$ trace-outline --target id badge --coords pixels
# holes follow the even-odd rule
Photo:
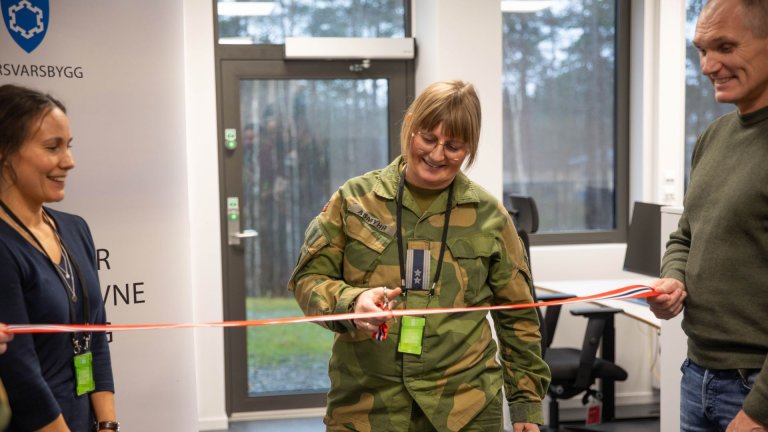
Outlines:
[[[398,352],[411,354],[420,355],[422,351],[422,343],[423,331],[425,324],[425,318],[423,317],[403,316],[401,322],[400,338],[398,345]]]
[[[95,390],[95,383],[93,378],[92,359],[92,354],[90,351],[85,353],[74,356],[74,363],[77,387],[76,390],[76,395],[80,396]]]

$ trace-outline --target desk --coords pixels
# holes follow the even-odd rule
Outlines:
[[[595,294],[631,285],[647,285],[654,279],[641,277],[637,279],[614,279],[567,281],[533,281],[536,290],[575,295],[581,297]],[[654,316],[643,299],[629,299],[625,300],[592,300],[588,302],[602,306],[615,308],[623,310],[623,314],[658,329],[662,326],[660,320]],[[613,420],[615,416],[615,383],[602,381],[601,386],[601,391],[604,397],[603,402],[603,420],[608,421]],[[601,353],[602,358],[611,362],[615,362],[615,331],[612,317],[604,331]],[[570,303],[578,306],[582,303]]]
[[[642,278],[641,275],[638,279],[611,279],[570,281],[534,281],[535,288],[539,290],[558,293],[572,294],[580,297],[599,293],[631,285],[647,285],[655,279],[649,278]],[[644,300],[639,300],[631,299],[629,300],[601,300],[589,301],[592,303],[608,307],[612,307],[622,309],[624,314],[632,318],[652,326],[658,330],[661,326],[661,320],[655,317],[647,305]]]

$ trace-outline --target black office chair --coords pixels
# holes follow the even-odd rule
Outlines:
[[[626,371],[614,363],[615,342],[614,315],[623,310],[614,308],[601,308],[585,307],[571,310],[571,314],[589,318],[581,349],[555,347],[551,347],[561,309],[561,305],[547,306],[544,315],[537,307],[537,312],[541,323],[542,345],[542,354],[551,370],[552,378],[548,391],[550,397],[548,427],[553,430],[559,430],[559,399],[568,399],[584,392],[583,403],[587,403],[590,396],[599,398],[603,401],[602,422],[613,420],[615,413],[614,381],[624,381],[627,377]],[[538,230],[538,213],[534,199],[527,196],[509,195],[509,212],[515,222],[518,233],[524,244],[530,265],[530,241],[529,236]],[[534,291],[534,301],[546,301],[575,297],[567,294],[542,294],[537,296]],[[602,380],[601,392],[592,388],[598,378]],[[602,339],[601,357],[597,357],[597,351]]]
[[[586,317],[588,321],[581,349],[557,347],[550,347],[558,318],[548,319],[551,314],[559,315],[560,306],[548,306],[544,321],[547,331],[545,359],[551,370],[552,378],[548,392],[550,397],[548,426],[556,431],[559,426],[559,399],[568,399],[583,393],[582,404],[587,405],[590,396],[600,399],[603,404],[601,419],[603,423],[611,421],[615,418],[615,397],[614,382],[627,380],[627,371],[614,363],[615,342],[614,315],[623,311],[616,308],[603,308],[585,307],[571,310],[571,314]],[[593,388],[597,379],[601,379],[601,389],[597,390]],[[602,355],[597,357],[597,350],[602,340]],[[543,301],[552,299],[540,294],[539,299]]]
[[[508,196],[509,200],[509,206],[507,209],[515,225],[517,233],[523,243],[529,268],[532,274],[530,255],[530,239],[529,235],[537,232],[539,224],[538,213],[537,207],[534,199],[530,196],[516,195],[513,194]],[[544,319],[540,307],[536,311],[541,325],[542,343],[541,350],[543,355],[546,348],[545,341],[549,339],[546,334],[547,326],[543,325]],[[535,302],[537,301],[536,292],[532,291],[532,296]]]

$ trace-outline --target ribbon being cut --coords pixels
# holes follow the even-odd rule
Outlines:
[[[284,324],[346,320],[370,317],[391,317],[456,313],[482,311],[531,308],[603,300],[637,299],[657,296],[658,294],[651,287],[643,285],[632,285],[587,296],[533,303],[490,306],[450,308],[414,309],[399,309],[376,312],[335,314],[331,315],[291,317],[251,320],[194,323],[136,324],[82,325],[58,324],[8,324],[4,330],[9,333],[62,333],[85,332],[108,332],[117,331],[217,327],[242,327]]]

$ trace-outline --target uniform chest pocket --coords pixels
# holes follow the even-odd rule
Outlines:
[[[465,294],[465,302],[469,305],[474,304],[477,299],[490,294],[490,290],[487,286],[487,281],[491,259],[498,253],[497,241],[490,235],[476,235],[474,236],[451,239],[447,240],[447,246],[459,267],[457,274],[461,275],[459,281]],[[489,291],[484,294],[484,290]]]
[[[344,279],[351,284],[361,286],[366,285],[372,271],[376,268],[380,261],[383,253],[392,241],[393,237],[371,225],[356,214],[351,213],[346,216],[345,230],[348,240],[344,253]]]

